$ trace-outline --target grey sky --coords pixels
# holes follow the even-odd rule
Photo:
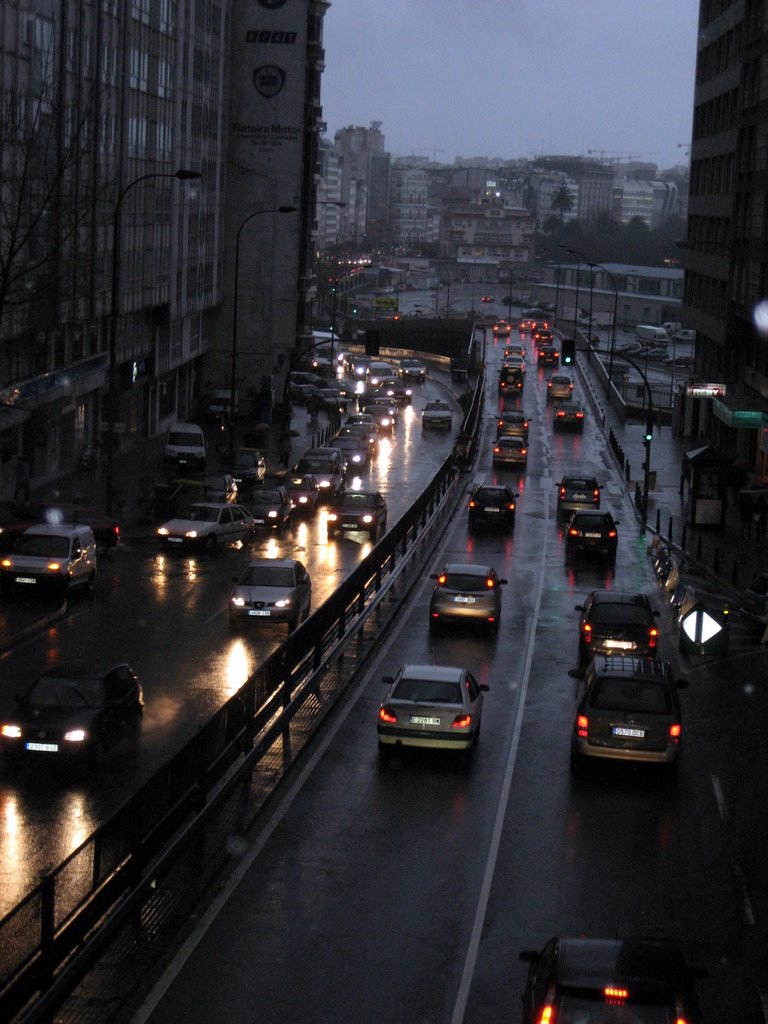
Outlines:
[[[388,151],[396,155],[418,154],[449,162],[456,156],[525,157],[547,153],[629,155],[667,167],[686,162],[690,139],[699,0],[333,0],[324,20],[325,69],[322,80],[322,103],[329,139],[341,127],[381,121]]]

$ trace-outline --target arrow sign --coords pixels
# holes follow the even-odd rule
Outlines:
[[[697,604],[687,613],[681,621],[681,650],[689,650],[694,647],[701,653],[724,653],[727,642],[728,609],[724,608],[721,612],[713,613],[704,608],[702,604]]]

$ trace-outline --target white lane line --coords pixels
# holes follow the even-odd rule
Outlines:
[[[742,918],[747,925],[754,926],[755,920],[747,885],[740,865],[734,856],[731,856],[731,867],[740,902]],[[718,776],[711,774],[710,776],[721,822],[725,824],[728,820],[729,815],[724,793]]]
[[[495,819],[471,934],[450,1024],[459,1024],[463,1021],[470,989],[476,967],[480,943],[508,804],[512,778],[522,725],[527,690],[534,649],[545,575],[546,557],[549,533],[548,526],[550,504],[548,500],[545,504],[544,527],[544,540],[535,602],[528,632],[525,662],[519,689],[517,712]]]
[[[721,820],[724,824],[728,818],[728,812],[724,794],[722,788],[719,778],[715,775],[711,773],[711,781]]]

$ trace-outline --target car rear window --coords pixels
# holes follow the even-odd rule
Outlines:
[[[508,495],[504,490],[497,488],[478,488],[473,497],[486,503],[490,502],[503,503],[508,500]]]
[[[581,528],[594,529],[603,529],[610,527],[610,522],[607,517],[599,513],[577,513],[574,517],[574,523]]]
[[[375,495],[359,493],[348,493],[343,494],[342,503],[343,507],[352,509],[359,508],[370,508],[375,507]]]
[[[657,681],[641,679],[604,677],[597,679],[593,685],[589,704],[596,709],[619,711],[636,711],[657,714],[668,713],[671,709],[671,700],[668,688]]]
[[[485,577],[475,574],[465,574],[455,573],[447,576],[445,586],[452,590],[467,592],[474,592],[487,589]]]
[[[461,688],[458,682],[409,679],[401,679],[393,691],[393,698],[417,702],[456,704],[462,704]]]
[[[640,605],[619,603],[601,603],[594,606],[589,616],[590,622],[595,625],[625,626],[623,625],[643,626],[649,623],[649,614],[647,609]]]
[[[567,478],[564,482],[563,486],[570,489],[577,490],[582,490],[595,489],[597,485],[594,480],[575,478]]]

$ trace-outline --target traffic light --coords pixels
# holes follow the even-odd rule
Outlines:
[[[575,339],[572,337],[563,337],[561,341],[561,351],[562,363],[565,365],[570,365],[574,362],[575,354]]]
[[[647,425],[643,440],[644,444],[648,445],[652,441],[653,437],[653,432],[652,427],[649,425]]]

